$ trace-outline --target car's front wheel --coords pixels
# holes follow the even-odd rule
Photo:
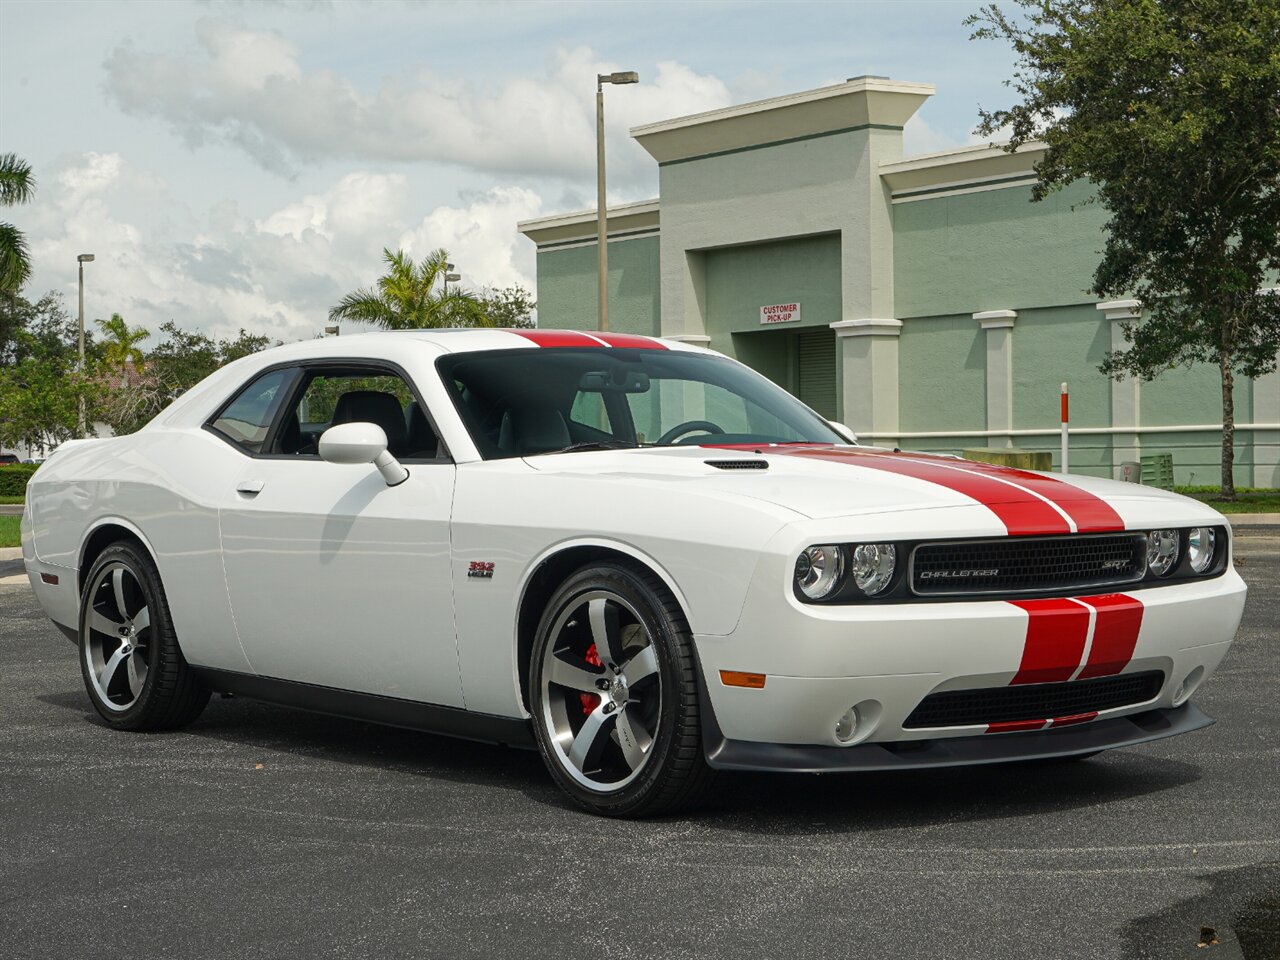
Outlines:
[[[124,540],[105,549],[92,566],[82,592],[79,631],[81,670],[88,694],[97,712],[114,728],[140,731],[178,728],[194,720],[206,706],[211,692],[182,656],[159,573],[149,555],[133,543]]]
[[[705,793],[713,776],[702,750],[695,655],[689,629],[680,608],[659,579],[642,567],[619,563],[602,563],[580,569],[559,587],[544,610],[533,647],[530,686],[534,724],[541,753],[554,779],[576,802],[594,812],[614,816],[649,816],[690,806]]]

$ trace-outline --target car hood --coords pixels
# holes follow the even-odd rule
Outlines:
[[[1203,504],[1163,490],[1099,478],[1024,471],[932,454],[898,452],[881,448],[820,445],[753,445],[728,448],[684,446],[550,454],[526,457],[526,462],[538,471],[609,478],[615,482],[658,483],[693,487],[683,492],[716,493],[759,500],[781,506],[810,519],[818,519],[935,508],[985,506],[1012,534],[1094,532],[1148,523],[1152,517],[1168,517],[1167,523],[1220,521],[1222,517]]]

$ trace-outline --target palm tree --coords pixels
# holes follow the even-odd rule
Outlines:
[[[330,320],[363,322],[391,330],[427,328],[488,326],[488,321],[475,295],[460,288],[447,288],[444,279],[447,272],[448,252],[443,249],[436,249],[417,265],[404,250],[383,249],[383,259],[390,270],[376,281],[376,289],[358,290],[343,297],[339,305],[329,311]]]
[[[130,327],[119,313],[113,313],[109,320],[95,320],[104,335],[101,347],[103,360],[108,368],[120,372],[123,385],[128,386],[130,364],[139,375],[143,372],[145,365],[144,354],[136,345],[151,335],[145,327]]]
[[[30,259],[25,237],[12,223],[0,222],[0,291],[15,295],[30,275]],[[35,192],[35,182],[29,165],[12,153],[0,154],[0,206],[12,206],[30,201]]]

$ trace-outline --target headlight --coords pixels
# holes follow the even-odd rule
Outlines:
[[[844,569],[844,553],[841,547],[836,545],[821,545],[809,547],[801,553],[797,560],[795,570],[795,580],[798,587],[805,597],[811,600],[821,600],[833,593],[843,579]]]
[[[896,547],[892,544],[859,544],[852,548],[851,572],[856,585],[866,596],[875,596],[886,590],[892,582],[896,564]]]
[[[1213,565],[1215,557],[1215,550],[1216,536],[1213,528],[1193,528],[1188,533],[1187,547],[1189,564],[1195,573],[1202,575],[1209,571]]]
[[[1178,530],[1155,530],[1147,534],[1148,543],[1147,548],[1147,565],[1151,573],[1158,577],[1165,577],[1175,568],[1178,557]]]

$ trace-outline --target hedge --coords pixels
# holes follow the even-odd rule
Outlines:
[[[39,465],[13,464],[5,466],[0,466],[0,496],[9,497],[24,497],[27,483]]]

